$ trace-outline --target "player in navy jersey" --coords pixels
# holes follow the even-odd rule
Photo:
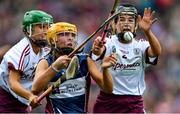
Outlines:
[[[0,108],[0,113],[23,113],[27,112],[26,109],[29,104],[28,100],[29,101],[35,97],[38,97],[34,95],[33,95],[30,90],[31,90],[32,82],[35,72],[35,68],[39,60],[44,56],[49,53],[49,49],[45,47],[47,43],[45,36],[46,36],[46,32],[48,29],[49,25],[53,23],[53,19],[52,16],[43,11],[37,10],[32,10],[25,13],[23,21],[23,31],[25,35],[25,37],[10,49],[9,50],[4,56],[0,66],[0,101],[1,99]],[[31,102],[31,105],[33,105],[33,102]]]
[[[72,59],[67,56],[69,53],[73,51],[76,45],[77,29],[75,25],[69,23],[63,22],[59,22],[52,25],[49,29],[47,35],[48,40],[52,48],[51,53],[44,58],[39,63],[37,67],[33,85],[32,90],[33,94],[39,94],[47,86],[49,82],[54,83],[60,76],[62,82],[65,78],[65,81],[52,91],[52,92],[48,97],[46,109],[46,112],[51,113],[87,113],[87,106],[89,93],[90,79],[90,75],[105,93],[111,93],[113,87],[112,82],[112,78],[107,69],[116,63],[115,53],[109,56],[104,59],[102,66],[103,70],[101,74],[93,60],[89,58],[87,54],[81,53],[77,53]],[[77,60],[73,65],[75,65],[75,74],[69,79],[68,71],[66,72],[71,65],[72,60]]]
[[[93,44],[92,51],[92,58],[97,60],[97,63],[101,63],[101,59],[105,54],[105,56],[110,54],[115,53],[117,57],[117,62],[114,66],[109,69],[112,75],[113,79],[113,94],[108,94],[102,91],[101,91],[97,98],[93,111],[95,113],[144,113],[144,108],[142,96],[145,89],[145,68],[151,64],[156,64],[158,56],[161,54],[161,48],[160,44],[158,40],[151,30],[151,25],[155,22],[154,15],[154,11],[152,12],[150,8],[145,8],[143,16],[138,15],[137,9],[133,5],[125,4],[126,5],[121,5],[116,8],[116,12],[120,12],[120,15],[114,19],[115,29],[115,35],[112,35],[111,38],[108,38],[104,46],[104,41],[101,41],[101,37],[96,38]],[[145,34],[147,40],[143,39],[137,40],[135,37],[138,26]]]

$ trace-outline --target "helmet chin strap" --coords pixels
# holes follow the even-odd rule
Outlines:
[[[41,48],[46,47],[48,44],[49,43],[45,40],[35,40],[29,37],[28,37],[31,42],[37,46]]]
[[[68,47],[64,47],[62,48],[56,47],[55,50],[59,55],[68,55],[75,49]]]
[[[54,48],[55,52],[59,54],[60,55],[69,55],[74,49],[69,47],[65,47],[61,48],[58,47]],[[83,50],[83,49],[79,51],[76,53],[81,53]]]
[[[30,41],[31,42],[37,46],[38,47],[42,48],[47,46],[48,44],[47,40],[36,40],[32,39],[32,36],[38,35],[36,33],[35,35],[31,35],[30,37],[30,35],[26,35],[27,37]]]

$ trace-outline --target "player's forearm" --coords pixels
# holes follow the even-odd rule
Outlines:
[[[34,94],[38,94],[44,90],[47,86],[52,78],[56,75],[57,72],[56,72],[49,67],[45,72],[39,73],[36,74],[36,78],[34,79],[32,87],[32,91]]]
[[[103,68],[103,87],[102,88],[104,92],[108,93],[112,93],[113,89],[113,82],[112,77],[108,70],[108,68]]]
[[[31,92],[27,90],[22,86],[21,85],[19,82],[15,81],[14,80],[13,84],[14,85],[10,84],[10,88],[18,95],[28,100],[29,100],[29,99],[32,94]]]
[[[149,56],[155,57],[153,56],[159,56],[161,53],[161,46],[157,38],[152,32],[150,29],[149,31],[145,32],[145,34],[147,37],[149,41],[150,45],[150,51],[148,52]]]

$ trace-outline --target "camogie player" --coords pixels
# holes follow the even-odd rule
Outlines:
[[[120,15],[114,20],[115,26],[115,30],[116,34],[110,37],[112,38],[107,40],[104,46],[103,42],[101,41],[101,37],[99,37],[94,41],[92,50],[93,54],[92,53],[92,58],[97,58],[97,63],[104,56],[114,53],[116,53],[117,58],[117,62],[114,66],[109,69],[112,75],[113,79],[113,94],[108,94],[102,91],[101,91],[97,98],[93,111],[95,113],[145,113],[143,102],[143,98],[142,96],[145,89],[145,68],[151,64],[156,65],[158,56],[161,54],[161,47],[159,42],[156,37],[151,30],[151,25],[155,22],[154,15],[154,11],[152,12],[150,8],[145,8],[143,18],[138,14],[137,10],[134,6],[129,4],[124,4],[126,5],[121,5],[116,8],[116,12],[120,12]],[[138,40],[134,38],[136,35],[136,31],[138,27],[145,33],[147,40],[143,39]]]
[[[28,101],[30,101],[36,96],[31,93],[32,82],[34,77],[35,72],[35,68],[39,60],[50,51],[48,48],[43,48],[48,44],[47,42],[45,36],[46,38],[46,33],[49,27],[49,25],[53,23],[53,19],[52,16],[43,11],[37,10],[32,10],[25,13],[23,21],[23,31],[25,35],[25,37],[21,40],[8,51],[4,56],[0,66],[0,97],[1,101],[0,106],[0,112],[3,113],[27,113],[26,108],[29,106]],[[33,105],[33,101],[32,104],[30,105]]]
[[[97,69],[96,65],[93,60],[89,58],[87,54],[82,53],[78,53],[71,59],[76,61],[74,64],[76,70],[73,76],[72,75],[70,80],[67,70],[71,65],[70,59],[67,55],[71,53],[74,49],[76,45],[77,29],[75,25],[69,23],[63,22],[59,22],[54,24],[48,29],[47,36],[48,40],[52,47],[51,53],[41,60],[37,66],[36,72],[32,88],[32,92],[35,94],[39,94],[47,86],[49,82],[54,82],[60,77],[61,81],[66,80],[53,90],[51,94],[48,97],[46,109],[46,113],[87,113],[87,106],[89,93],[90,79],[90,75],[96,82],[101,88],[104,93],[111,93],[113,88],[111,75],[108,72],[108,68],[116,64],[116,59],[114,54],[105,58],[102,65],[102,69],[103,69],[102,73]],[[65,71],[66,79],[63,74]]]

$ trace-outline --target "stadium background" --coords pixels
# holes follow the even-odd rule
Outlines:
[[[166,112],[176,113],[180,112],[180,20],[179,22],[180,16],[180,1],[176,0],[121,0],[122,3],[132,3],[138,7],[140,14],[142,14],[144,7],[152,7],[156,12],[156,16],[159,20],[154,24],[152,29],[160,41],[163,49],[163,53],[159,58],[160,60],[157,66],[148,68],[146,72],[146,81],[147,87],[146,91],[144,95],[145,102],[146,112],[156,113],[161,112],[165,113]],[[86,37],[94,32],[98,27],[107,17],[110,11],[113,4],[114,0],[14,0],[0,0],[0,47],[7,45],[13,46],[17,42],[23,37],[22,28],[22,19],[25,12],[32,9],[40,9],[45,11],[53,15],[55,22],[60,21],[65,21],[76,24],[78,28],[78,42],[82,42]],[[89,105],[89,111],[92,112],[92,108],[97,94],[99,89],[95,83],[93,82],[91,87],[91,91]],[[85,46],[85,51],[88,52],[92,44],[92,40]],[[42,107],[40,107],[36,109],[35,108],[34,112],[42,112]],[[141,38],[144,37],[139,30],[137,35]]]

